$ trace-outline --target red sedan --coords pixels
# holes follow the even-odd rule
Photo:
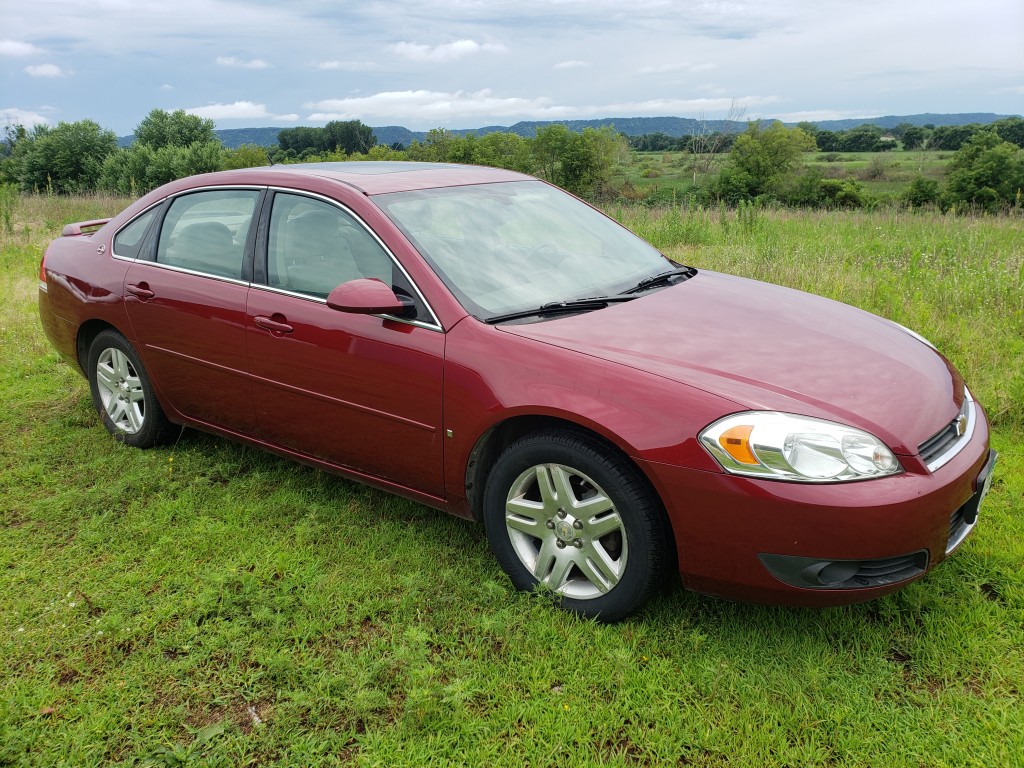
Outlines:
[[[483,523],[497,559],[520,590],[545,585],[570,610],[612,621],[638,610],[675,567],[688,589],[745,600],[812,606],[870,600],[902,587],[945,559],[972,530],[995,463],[985,415],[954,368],[925,340],[899,325],[840,303],[768,284],[679,266],[596,210],[544,182],[514,172],[467,166],[369,162],[278,166],[196,176],[160,187],[109,220],[68,225],[42,258],[38,299],[43,327],[57,350],[85,374],[103,424],[118,439],[143,449],[171,438],[184,425],[224,435]]]

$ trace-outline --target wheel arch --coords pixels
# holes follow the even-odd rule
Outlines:
[[[79,328],[76,341],[76,358],[82,373],[88,377],[88,360],[89,352],[93,342],[100,333],[109,329],[127,338],[126,334],[120,329],[106,321],[97,319],[91,319],[84,322]]]
[[[656,499],[661,507],[665,523],[672,531],[672,525],[656,488],[644,471],[620,445],[593,429],[572,420],[556,416],[536,414],[525,414],[512,416],[491,426],[479,437],[470,454],[466,468],[465,480],[466,496],[475,521],[483,522],[483,497],[488,477],[497,459],[507,447],[517,440],[527,435],[546,431],[563,430],[572,432],[600,443],[603,448],[617,455],[630,465],[645,484],[652,498]]]

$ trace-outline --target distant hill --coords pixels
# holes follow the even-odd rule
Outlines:
[[[509,126],[490,126],[466,129],[450,129],[457,135],[476,134],[480,136],[495,132],[509,132],[532,139],[538,129],[553,123],[562,123],[574,132],[611,125],[619,132],[629,136],[660,133],[675,137],[691,135],[700,131],[740,132],[746,128],[746,121],[713,120],[704,122],[690,118],[666,117],[624,117],[583,120],[541,121],[522,121]],[[946,126],[963,125],[975,123],[985,125],[1010,116],[990,113],[962,113],[948,114],[924,113],[914,115],[873,117],[819,121],[814,123],[820,130],[843,131],[865,124],[873,124],[883,128],[893,128],[900,124]],[[225,147],[233,149],[245,144],[270,147],[276,145],[281,127],[224,129],[215,131]],[[388,145],[397,143],[407,146],[414,140],[423,142],[428,132],[411,130],[400,126],[373,127],[378,143]],[[133,135],[118,139],[119,146],[127,146],[134,140]]]

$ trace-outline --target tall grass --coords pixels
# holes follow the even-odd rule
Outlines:
[[[13,232],[0,238],[0,766],[527,766],[1018,766],[1024,751],[1024,466],[1019,413],[1007,387],[1019,386],[1021,249],[1013,220],[722,211],[616,212],[681,261],[809,288],[881,311],[930,335],[954,357],[997,418],[994,441],[1003,456],[980,525],[956,555],[918,584],[871,604],[824,610],[779,609],[728,603],[676,590],[666,591],[638,619],[616,626],[597,626],[556,610],[542,598],[514,593],[489,554],[481,528],[406,501],[218,439],[187,431],[176,445],[149,451],[126,449],[109,438],[93,413],[84,381],[49,349],[34,313],[41,250],[64,222],[114,214],[126,200],[28,198],[15,208]]]

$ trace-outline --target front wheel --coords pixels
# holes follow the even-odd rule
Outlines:
[[[493,553],[516,587],[525,591],[541,586],[557,595],[563,608],[604,621],[616,621],[640,609],[653,593],[666,567],[671,536],[662,507],[634,466],[600,442],[585,435],[564,431],[552,431],[524,437],[508,447],[499,457],[487,481],[484,500],[484,521]]]
[[[87,370],[93,402],[106,429],[119,440],[134,447],[147,448],[157,445],[172,436],[176,429],[167,419],[155,395],[148,377],[135,351],[122,335],[112,330],[106,330],[97,335],[89,349]]]

